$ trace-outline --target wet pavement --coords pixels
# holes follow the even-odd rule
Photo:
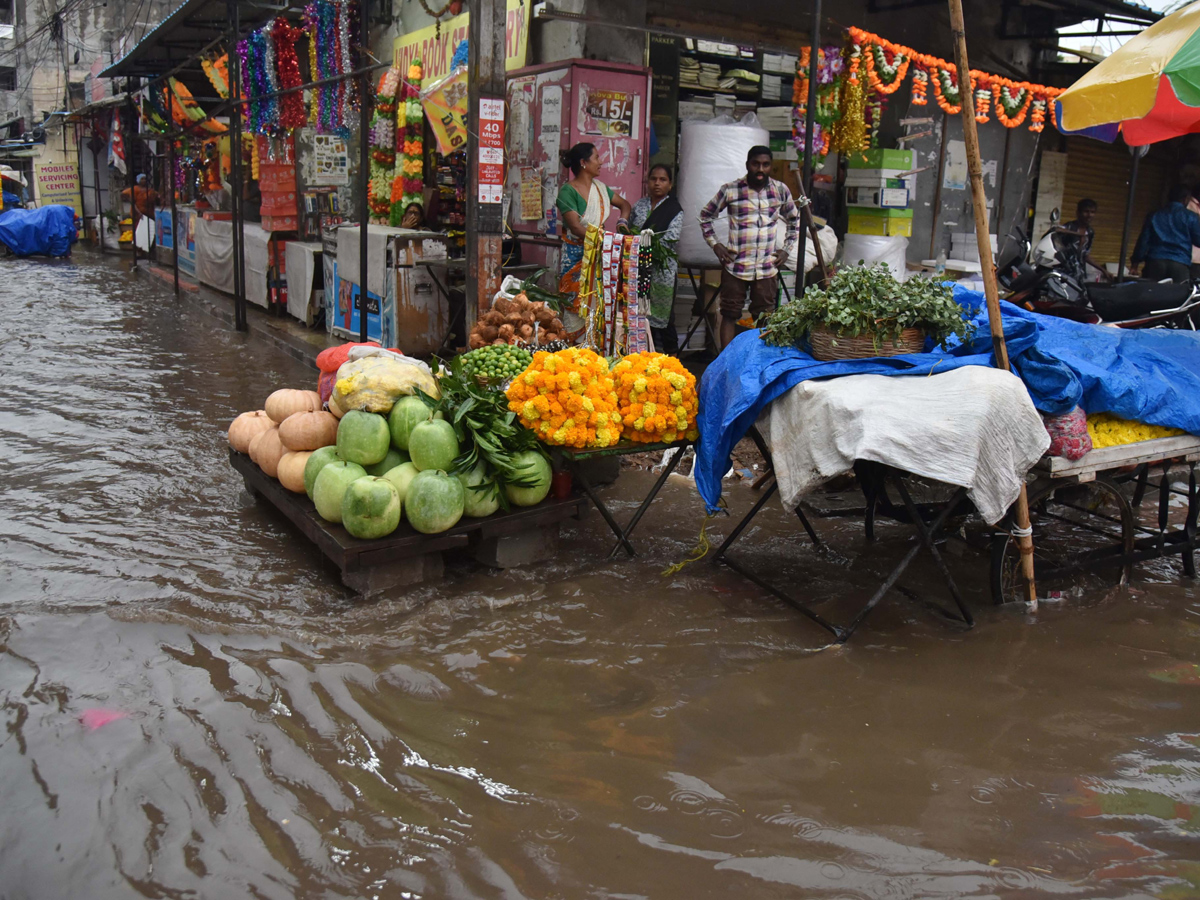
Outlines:
[[[610,536],[595,514],[566,528],[557,561],[501,574],[453,562],[444,583],[372,603],[358,602],[288,523],[250,498],[226,461],[225,426],[236,412],[258,407],[272,388],[313,383],[315,371],[273,348],[231,332],[159,283],[81,254],[74,263],[0,262],[0,486],[0,897],[694,898],[699,897],[1188,897],[1200,894],[1200,604],[1175,561],[1142,566],[1132,588],[1089,588],[1032,614],[988,605],[985,560],[966,553],[953,561],[979,622],[967,633],[894,593],[846,647],[826,649],[823,633],[730,572],[699,563],[668,579],[660,571],[691,552],[702,518],[688,485],[673,482],[642,523],[639,559],[604,563]],[[839,615],[839,599],[863,599],[906,547],[906,533],[885,525],[873,546],[853,523],[818,523],[843,558],[815,554],[789,516],[771,506],[743,541],[743,553]],[[618,509],[631,511],[650,474],[630,472],[608,491]],[[729,491],[735,517],[756,496],[742,483]],[[916,568],[909,586],[936,588],[936,574]],[[731,528],[724,518],[709,527],[714,540]]]

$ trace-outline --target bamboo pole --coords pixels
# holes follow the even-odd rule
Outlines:
[[[961,0],[948,0],[960,94],[961,111],[978,247],[996,367],[1011,371],[1003,330],[994,260],[989,237],[990,233],[974,104],[966,42],[964,18]],[[1017,543],[1020,550],[1021,569],[1024,576],[1026,601],[1033,610],[1037,605],[1033,542],[1031,534],[1027,490],[1023,482],[1016,506]]]

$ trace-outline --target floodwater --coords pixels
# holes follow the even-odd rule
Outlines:
[[[1200,605],[1175,561],[1139,567],[1134,587],[1081,591],[1036,612],[988,605],[984,560],[966,552],[952,560],[979,621],[968,633],[894,592],[848,646],[828,649],[824,632],[727,570],[700,562],[667,579],[660,571],[691,552],[702,517],[688,486],[672,483],[640,527],[638,560],[605,563],[610,538],[596,514],[565,529],[558,561],[502,574],[452,562],[445,583],[365,604],[355,600],[287,522],[251,499],[227,463],[224,428],[235,412],[258,407],[272,387],[310,385],[315,371],[224,326],[153,279],[79,254],[76,263],[0,262],[0,716],[0,897],[758,898],[1185,897],[1200,894]],[[874,546],[851,524],[817,523],[841,557],[814,553],[790,517],[772,506],[743,540],[743,554],[841,620],[906,547],[906,534],[886,525]],[[607,490],[626,515],[649,475],[636,473]],[[729,489],[735,515],[756,496],[745,483]],[[905,578],[909,586],[937,588],[927,567]],[[731,519],[718,519],[709,534],[727,534]]]

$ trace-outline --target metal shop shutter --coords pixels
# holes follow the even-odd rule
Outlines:
[[[1119,141],[1112,144],[1084,137],[1068,137],[1067,142],[1067,164],[1061,216],[1064,222],[1073,220],[1078,200],[1086,198],[1094,199],[1100,207],[1092,223],[1096,233],[1092,255],[1102,263],[1118,263],[1132,161],[1132,157],[1127,147]],[[1128,250],[1131,254],[1146,215],[1162,204],[1168,181],[1168,164],[1163,154],[1156,154],[1154,148],[1140,161]]]

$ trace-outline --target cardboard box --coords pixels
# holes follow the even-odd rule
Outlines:
[[[270,163],[261,163],[259,169],[259,187],[264,192],[271,190],[283,190],[296,191],[295,168],[293,164]]]
[[[264,230],[270,232],[279,232],[296,231],[298,227],[298,216],[294,215],[262,215],[261,225]]]
[[[898,209],[907,208],[909,203],[909,192],[901,181],[899,185],[879,188],[869,187],[847,186],[846,191],[846,202],[848,207],[857,207],[891,209]]]
[[[847,167],[851,169],[889,169],[905,171],[913,169],[913,151],[909,150],[885,149],[875,149],[847,155]]]
[[[298,198],[295,191],[272,191],[262,190],[261,195],[261,211],[262,215],[283,216],[296,216],[298,208]]]
[[[913,209],[882,209],[853,207],[848,210],[849,219],[848,232],[857,234],[883,236],[899,236],[912,237]]]

